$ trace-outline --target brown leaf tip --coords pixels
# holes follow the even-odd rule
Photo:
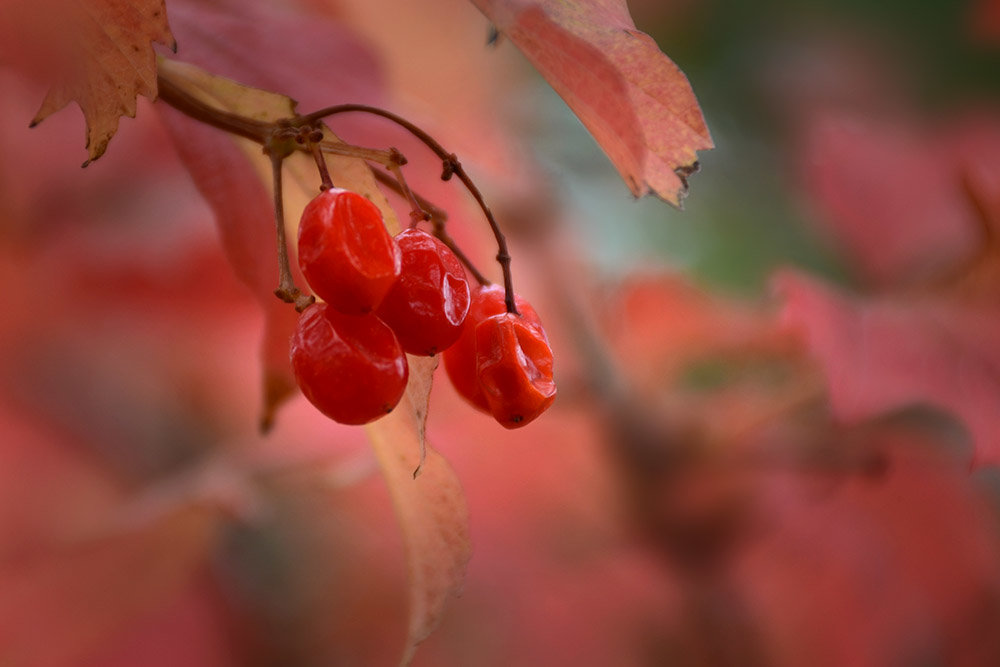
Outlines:
[[[682,183],[685,194],[689,187],[688,178],[700,170],[700,164],[698,160],[695,161],[687,165],[680,165],[674,169],[674,172]]]

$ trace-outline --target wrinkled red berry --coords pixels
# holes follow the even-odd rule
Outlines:
[[[323,413],[339,423],[356,425],[370,422],[390,412],[403,396],[408,376],[408,368],[405,356],[393,332],[374,315],[357,316],[345,315],[321,302],[308,307],[301,315],[290,343],[290,355],[294,373],[299,386],[309,401]]]
[[[542,328],[512,313],[504,313],[486,319],[476,327],[476,361],[479,384],[494,418],[503,426],[510,429],[523,426],[535,419],[551,405],[555,398],[556,388],[553,378],[553,354]]]
[[[491,412],[489,404],[479,384],[476,359],[476,327],[487,318],[506,312],[504,287],[500,285],[487,285],[473,288],[469,311],[461,330],[458,340],[442,354],[445,370],[452,384],[458,393],[475,406],[487,413]],[[523,320],[540,328],[541,322],[533,308],[517,295],[514,300]]]
[[[408,228],[395,237],[401,253],[401,270],[398,278],[378,308],[376,313],[395,333],[405,351],[412,354],[431,356],[446,349],[457,340],[470,303],[470,291],[462,264],[445,244],[424,231]]]
[[[397,245],[385,227],[380,209],[358,193],[332,187],[314,198],[303,211],[298,233],[298,259],[303,274],[316,295],[339,311],[354,315],[369,313],[377,307],[398,277],[400,269],[400,254]]]

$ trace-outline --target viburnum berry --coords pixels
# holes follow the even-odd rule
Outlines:
[[[476,356],[477,342],[476,329],[479,324],[489,318],[506,312],[504,287],[500,285],[477,286],[472,292],[470,307],[457,341],[442,354],[445,370],[452,384],[458,393],[475,406],[487,413],[491,413],[490,405],[479,383]],[[515,302],[522,320],[541,329],[541,321],[531,305],[516,295]]]
[[[545,411],[555,399],[556,387],[553,378],[553,353],[542,328],[514,314],[507,312],[487,318],[476,326],[476,365],[478,381],[493,416],[505,428],[515,428],[526,425]]]
[[[377,307],[397,279],[400,271],[400,252],[394,240],[385,227],[382,215],[377,206],[358,193],[338,188],[330,188],[313,199],[304,209],[298,232],[298,257],[301,270],[314,293],[337,310],[346,314],[359,315],[371,312]]]
[[[431,356],[448,348],[457,340],[470,305],[470,292],[463,265],[446,245],[426,232],[408,228],[395,237],[401,253],[401,273],[375,313],[393,330],[405,351],[412,354]]]
[[[301,314],[290,344],[290,357],[297,383],[308,400],[323,413],[339,423],[355,425],[367,423],[387,414],[396,406],[404,392],[408,377],[408,367],[404,353],[391,329],[374,315],[354,316],[341,313],[326,304],[316,302]]]

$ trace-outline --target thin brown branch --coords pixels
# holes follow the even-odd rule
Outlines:
[[[295,286],[290,267],[283,210],[283,203],[282,164],[284,156],[277,153],[270,153],[273,177],[274,205],[278,252],[279,268],[279,286],[274,293],[284,302],[294,304],[297,312],[301,312],[316,300],[313,296],[305,294]]]
[[[419,194],[411,191],[411,193],[421,209],[429,215],[435,237],[442,241],[457,257],[477,282],[481,285],[488,285],[491,281],[484,276],[455,242],[446,232],[445,223],[447,219],[447,212],[435,205]],[[375,176],[379,183],[389,188],[398,194],[405,196],[398,181],[388,174],[374,170]]]

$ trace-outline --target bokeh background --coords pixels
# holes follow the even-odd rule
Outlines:
[[[982,217],[997,221],[1000,189],[969,190],[962,159],[981,165],[982,184],[1000,177],[1000,5],[995,2],[632,2],[633,17],[687,73],[718,147],[703,154],[682,212],[652,198],[636,202],[585,130],[509,42],[487,48],[488,22],[462,1],[166,2],[181,58],[225,71],[237,61],[310,108],[351,99],[374,100],[416,120],[457,153],[496,209],[512,241],[516,287],[542,315],[557,353],[558,400],[547,416],[511,433],[465,405],[439,376],[432,394],[427,436],[455,469],[466,493],[473,553],[464,590],[415,656],[415,665],[719,665],[1000,665],[1000,478],[992,466],[976,467],[968,416],[918,399],[874,417],[839,419],[827,389],[837,364],[818,362],[800,328],[789,326],[790,276],[804,276],[859,299],[917,294],[964,304],[967,291],[931,291],[984,247]],[[407,578],[400,527],[362,430],[331,424],[297,396],[282,408],[271,434],[259,435],[262,318],[256,297],[233,276],[210,211],[180,160],[157,105],[143,102],[100,160],[82,171],[84,125],[75,107],[27,129],[46,88],[18,55],[30,50],[11,36],[0,51],[0,270],[4,288],[0,321],[0,665],[396,665],[406,636]],[[461,193],[436,181],[439,167],[384,125],[344,125],[342,135],[406,148],[410,182],[451,212],[452,233],[485,267],[492,254],[487,228]],[[995,308],[999,273],[983,272],[974,296]],[[996,338],[980,360],[997,377]],[[995,415],[989,396],[975,409]]]

